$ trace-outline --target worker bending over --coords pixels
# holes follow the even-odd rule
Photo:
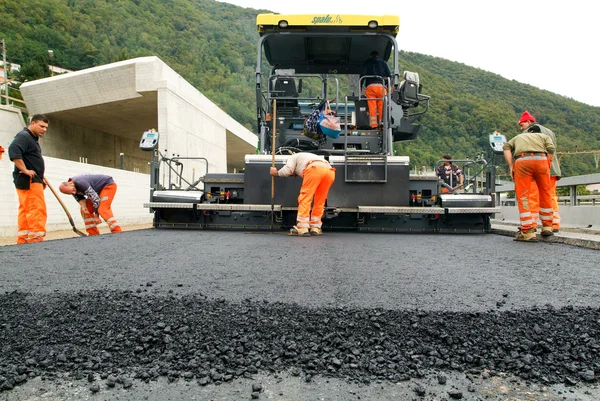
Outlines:
[[[68,194],[72,194],[79,203],[87,232],[90,236],[95,235],[99,235],[100,231],[97,227],[101,222],[98,216],[101,216],[109,226],[111,233],[121,232],[122,230],[114,217],[111,207],[112,202],[116,193],[117,186],[112,177],[106,175],[95,174],[91,175],[78,175],[71,178],[66,182],[61,183],[59,188],[62,193]]]
[[[520,241],[533,242],[537,241],[531,209],[528,198],[533,178],[537,182],[540,198],[540,207],[539,212],[543,227],[541,235],[545,237],[553,235],[552,225],[553,213],[550,177],[550,166],[555,149],[552,139],[546,134],[535,132],[524,132],[509,140],[504,146],[504,156],[508,164],[514,183],[520,218],[521,228],[515,240]],[[515,161],[513,162],[513,152]]]
[[[287,162],[279,171],[274,167],[270,167],[270,175],[284,177],[297,176],[303,177],[302,185],[298,199],[298,212],[296,225],[290,230],[289,235],[305,236],[318,235],[322,235],[322,218],[329,189],[332,185],[335,179],[335,169],[321,156],[306,152],[302,152],[295,154],[288,158]],[[311,212],[311,203],[313,206]]]

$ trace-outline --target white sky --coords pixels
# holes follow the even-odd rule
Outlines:
[[[598,59],[600,34],[600,2],[593,0],[573,0],[569,1],[547,0],[411,0],[352,1],[348,0],[224,0],[224,2],[248,8],[268,10],[282,14],[347,14],[398,15],[400,19],[400,28],[397,39],[400,50],[416,52],[459,62],[565,96],[593,106],[600,106],[600,71]]]

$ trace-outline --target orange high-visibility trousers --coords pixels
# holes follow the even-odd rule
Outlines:
[[[116,183],[113,183],[104,187],[99,194],[100,200],[100,204],[98,209],[98,213],[107,223],[112,234],[113,233],[122,232],[121,228],[114,217],[111,207],[111,205],[116,193],[117,187]],[[87,233],[91,236],[101,234],[97,226],[100,223],[93,214],[93,205],[92,201],[88,199],[87,202],[87,208],[90,213],[82,213]]]
[[[558,177],[554,176],[550,176],[552,200],[553,213],[552,226],[553,230],[560,230],[560,217],[559,212],[558,197],[556,189]],[[539,191],[535,180],[532,181],[529,198],[529,205],[531,210],[532,216],[534,223],[534,227],[537,227],[537,222],[539,218]]]
[[[19,201],[18,216],[18,223],[17,244],[37,242],[41,242],[46,234],[46,230],[47,212],[44,194],[44,185],[41,183],[30,183],[30,189],[26,190],[16,189]]]
[[[299,228],[321,228],[321,219],[324,212],[325,204],[329,190],[335,179],[335,169],[321,163],[309,164],[303,172],[303,180],[298,200],[298,213],[296,226]],[[313,204],[312,209],[311,213],[311,204]]]
[[[376,98],[382,99],[386,94],[387,96],[387,91],[382,84],[371,84],[366,87],[365,94],[368,100],[367,100],[370,118],[369,121],[371,128],[377,128],[382,120],[383,116],[383,100],[371,100],[369,99]]]
[[[548,161],[545,159],[534,157],[523,157],[516,160],[513,167],[515,188],[516,195],[520,217],[521,227],[521,231],[525,232],[534,227],[534,223],[529,202],[532,178],[535,178],[540,195],[540,206],[539,211],[540,219],[544,227],[552,227],[552,216],[553,214],[551,188]]]

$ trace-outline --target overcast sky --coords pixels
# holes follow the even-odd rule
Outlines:
[[[574,0],[568,1],[546,0],[498,0],[494,1],[444,0],[383,1],[317,0],[292,1],[288,0],[226,0],[225,2],[243,7],[267,10],[282,14],[343,14],[398,15],[400,19],[400,28],[397,39],[400,50],[416,52],[459,62],[488,71],[595,106],[600,106],[600,64],[599,59],[600,21],[600,3],[595,0]]]

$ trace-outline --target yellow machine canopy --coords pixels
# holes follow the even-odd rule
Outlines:
[[[388,61],[395,45],[395,38],[399,28],[399,16],[344,15],[332,14],[281,15],[277,14],[259,14],[257,18],[257,27],[261,38],[265,56],[270,65],[275,68],[286,69],[294,69],[298,73],[339,74],[360,74],[363,62],[373,50],[378,51],[382,59]]]

